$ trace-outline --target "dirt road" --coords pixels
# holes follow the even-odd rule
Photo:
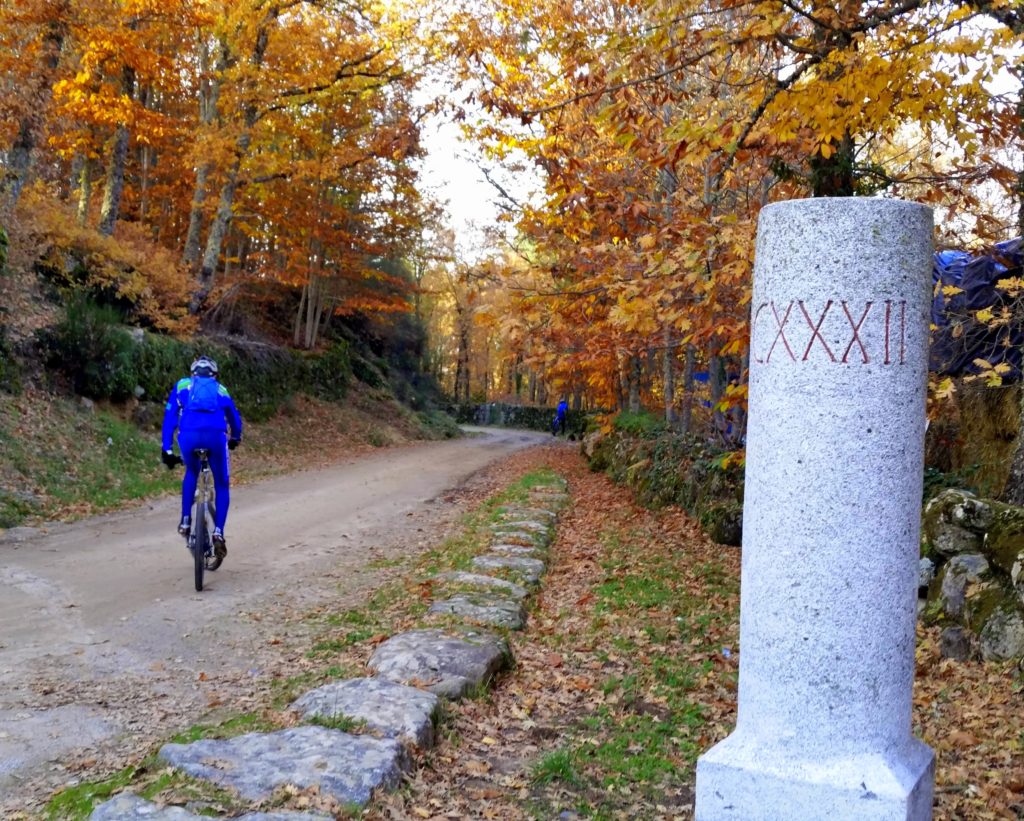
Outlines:
[[[165,733],[191,725],[218,703],[237,710],[263,688],[271,668],[287,662],[288,614],[326,602],[335,607],[357,604],[389,572],[381,568],[432,545],[456,511],[441,501],[447,492],[499,457],[551,438],[527,432],[490,430],[477,437],[385,451],[333,468],[290,475],[235,489],[227,532],[230,552],[222,570],[207,576],[207,589],[197,595],[191,579],[191,558],[176,531],[178,500],[166,497],[134,510],[57,527],[21,542],[0,541],[0,817],[34,807],[49,790],[95,775]]]

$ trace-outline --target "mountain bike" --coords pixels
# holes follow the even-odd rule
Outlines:
[[[192,521],[191,530],[187,537],[187,545],[193,556],[195,588],[197,592],[203,591],[204,571],[216,571],[224,560],[214,554],[212,536],[214,527],[215,503],[212,475],[209,463],[209,449],[200,448],[193,451],[200,461],[200,471],[192,511]]]

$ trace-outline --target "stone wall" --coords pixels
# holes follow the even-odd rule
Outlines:
[[[1024,659],[1024,509],[977,497],[967,491],[947,490],[930,500],[924,512],[920,585],[927,597],[923,616],[927,622],[945,625],[942,641],[944,655],[961,658],[978,655],[989,661]]]

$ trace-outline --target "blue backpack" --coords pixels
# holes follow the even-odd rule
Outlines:
[[[220,408],[219,397],[220,385],[214,377],[192,376],[188,399],[184,407],[184,411],[217,412]]]

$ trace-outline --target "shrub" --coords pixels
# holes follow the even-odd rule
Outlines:
[[[360,381],[372,388],[380,388],[384,386],[386,381],[379,367],[362,356],[354,352],[351,357],[351,370],[353,375]]]
[[[122,316],[113,308],[97,305],[83,295],[75,295],[67,305],[64,319],[55,327],[41,333],[40,342],[48,364],[66,374],[70,379],[75,392],[96,399],[124,400],[132,396],[137,380],[135,357],[135,344],[128,332],[119,325]]]
[[[646,435],[664,432],[667,428],[664,419],[653,415],[645,411],[636,412],[622,411],[615,418],[613,422],[614,428],[628,434],[639,435]]]
[[[343,340],[338,340],[326,352],[309,360],[310,382],[316,394],[327,400],[338,401],[345,397],[353,371],[347,343]]]
[[[217,360],[223,379],[244,417],[257,421],[268,419],[295,393],[308,392],[329,400],[343,399],[351,377],[347,345],[342,341],[320,356],[304,356],[280,347],[231,338],[181,340],[159,334],[138,332],[137,338],[119,324],[122,316],[112,307],[99,305],[80,293],[68,303],[64,320],[54,328],[40,334],[40,344],[49,365],[67,374],[76,392],[96,399],[124,400],[134,395],[138,387],[149,401],[162,401],[176,382],[188,373],[189,364],[202,353]],[[0,381],[4,371],[0,364]]]
[[[9,393],[20,393],[21,386],[20,371],[14,356],[14,349],[7,335],[6,327],[0,323],[0,390]]]

